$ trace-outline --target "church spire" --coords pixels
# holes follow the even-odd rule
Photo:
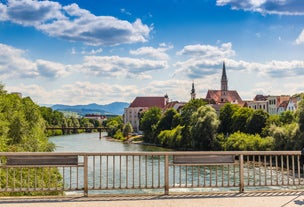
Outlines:
[[[223,65],[222,71],[221,86],[221,90],[224,91],[228,91],[228,81],[226,73],[225,62],[224,60]]]
[[[192,100],[196,98],[196,95],[194,85],[194,81],[192,84],[191,94],[190,92],[191,97],[191,101]]]

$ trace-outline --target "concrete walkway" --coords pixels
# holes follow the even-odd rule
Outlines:
[[[304,193],[298,192],[285,192],[283,193],[243,193],[241,194],[235,193],[188,195],[152,196],[154,195],[138,196],[103,197],[99,196],[89,197],[42,197],[38,198],[36,197],[0,198],[0,207],[48,207],[52,206],[59,207],[121,207],[183,207],[297,207],[304,206]]]

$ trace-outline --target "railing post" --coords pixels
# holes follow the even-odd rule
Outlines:
[[[169,195],[169,161],[168,156],[170,155],[165,155],[164,171],[165,175],[164,174],[165,188],[165,195]]]
[[[88,155],[84,155],[84,196],[87,197],[88,197]]]
[[[239,186],[239,191],[240,193],[244,192],[244,161],[243,154],[240,154],[239,157],[239,180],[240,178],[239,183],[240,181]]]

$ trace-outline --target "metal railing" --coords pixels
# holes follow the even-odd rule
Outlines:
[[[35,192],[83,192],[86,197],[90,193],[107,194],[121,194],[125,193],[132,194],[155,192],[153,190],[167,194],[177,192],[187,192],[191,190],[202,192],[227,191],[275,190],[295,190],[304,188],[303,165],[300,151],[240,151],[236,152],[140,152],[86,153],[0,153],[1,160],[0,167],[0,193]],[[16,164],[7,162],[9,157],[19,155],[25,160],[31,157],[60,156],[64,159],[65,156],[77,156],[78,160],[77,164],[56,164],[47,162],[35,164],[29,164],[25,162]],[[202,156],[207,155],[233,155],[235,159],[233,163],[222,163],[218,162],[214,163],[180,163],[176,164],[174,161],[174,156],[191,156],[196,155]]]

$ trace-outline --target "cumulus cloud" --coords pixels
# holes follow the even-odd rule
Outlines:
[[[210,59],[217,58],[225,58],[230,57],[235,55],[235,51],[233,50],[232,49],[232,43],[228,42],[221,45],[221,47],[214,46],[210,45],[203,45],[199,44],[193,45],[189,45],[185,46],[182,50],[177,52],[177,55],[188,55],[193,57],[206,58],[212,58]]]
[[[50,1],[17,0],[16,0],[8,0],[7,4],[0,3],[0,21],[8,21],[25,26],[32,26],[50,36],[61,38],[70,41],[78,41],[90,45],[114,45],[130,43],[143,42],[147,41],[151,28],[142,23],[140,19],[136,19],[133,23],[115,18],[111,16],[97,16],[84,9],[79,8],[79,6],[74,3],[70,5],[64,6],[56,2]]]
[[[208,45],[193,45],[185,46],[182,50],[177,53],[180,55],[190,55],[190,57],[184,61],[179,61],[175,63],[176,70],[174,75],[182,74],[187,76],[192,79],[201,78],[206,76],[210,76],[221,72],[222,66],[223,61],[225,60],[226,66],[230,70],[245,71],[252,72],[256,73],[261,76],[265,76],[274,78],[289,77],[304,76],[304,61],[295,60],[291,61],[282,61],[274,60],[263,63],[243,61],[244,60],[235,60],[229,57],[236,55],[234,51],[231,43],[226,43],[219,47]]]
[[[25,56],[26,52],[8,45],[2,44],[0,42],[0,77],[4,79],[15,78],[36,78],[40,76],[42,77],[53,78],[61,76],[67,75],[69,70],[69,65],[65,65],[58,63],[50,61],[39,59],[35,61],[28,60]]]
[[[257,12],[264,14],[268,14],[287,15],[304,15],[303,6],[304,8],[304,3],[303,1],[295,0],[217,0],[216,3],[219,7],[220,6],[230,5],[232,9],[237,10],[241,10]]]
[[[296,42],[297,45],[303,44],[304,42],[304,28],[298,37],[295,42]]]
[[[135,50],[130,50],[130,54],[138,56],[142,56],[151,58],[156,59],[163,60],[167,60],[169,59],[169,55],[165,52],[171,49],[174,47],[171,45],[169,46],[162,44],[161,43],[160,47],[156,48],[152,47],[142,47]]]
[[[168,63],[165,61],[161,61],[145,59],[138,59],[125,57],[113,56],[85,56],[84,59],[83,68],[89,73],[99,76],[117,77],[121,76],[128,77],[133,77],[133,78],[137,76],[143,78],[151,77],[144,75],[146,72],[151,71],[160,70],[168,68]]]

